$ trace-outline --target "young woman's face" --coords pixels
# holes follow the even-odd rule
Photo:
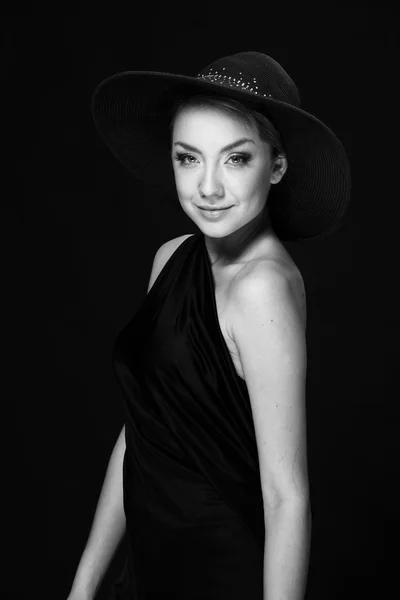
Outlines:
[[[172,139],[172,160],[178,197],[184,211],[198,226],[204,233],[213,237],[224,237],[242,227],[257,216],[264,207],[271,183],[276,183],[282,176],[275,172],[269,144],[261,140],[256,129],[218,109],[211,107],[186,107],[180,111],[174,123]],[[222,209],[220,213],[214,213],[204,208]]]

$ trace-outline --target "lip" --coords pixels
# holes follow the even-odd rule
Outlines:
[[[204,209],[200,207],[198,207],[199,209],[202,213],[202,217],[210,221],[217,221],[225,217],[227,213],[232,207],[232,206],[221,209]]]
[[[197,206],[202,210],[213,210],[215,211],[226,210],[229,208],[231,208],[231,206],[225,207],[217,207],[201,206]]]

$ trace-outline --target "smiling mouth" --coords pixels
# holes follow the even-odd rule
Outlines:
[[[226,210],[232,207],[216,208],[212,208],[214,209],[199,207],[201,210],[204,210],[212,212],[218,212],[222,210]]]

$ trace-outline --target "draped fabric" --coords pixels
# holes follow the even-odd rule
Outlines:
[[[127,524],[127,554],[124,569],[112,586],[112,599],[236,600],[261,600],[263,596],[264,515],[257,448],[250,401],[245,381],[237,374],[218,321],[213,274],[203,234],[199,233],[185,239],[168,260],[134,317],[117,336],[112,354],[113,366],[124,398],[126,448],[123,465],[124,505]]]

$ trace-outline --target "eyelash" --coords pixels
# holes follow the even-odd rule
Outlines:
[[[247,153],[238,153],[231,156],[230,159],[235,158],[240,158],[242,162],[238,163],[234,163],[234,165],[238,167],[243,166],[247,164],[251,158],[251,155]],[[194,163],[184,163],[184,161],[187,157],[196,158],[192,155],[187,153],[177,153],[175,157],[174,156],[174,160],[178,161],[181,165],[182,166],[187,166],[192,164]]]

